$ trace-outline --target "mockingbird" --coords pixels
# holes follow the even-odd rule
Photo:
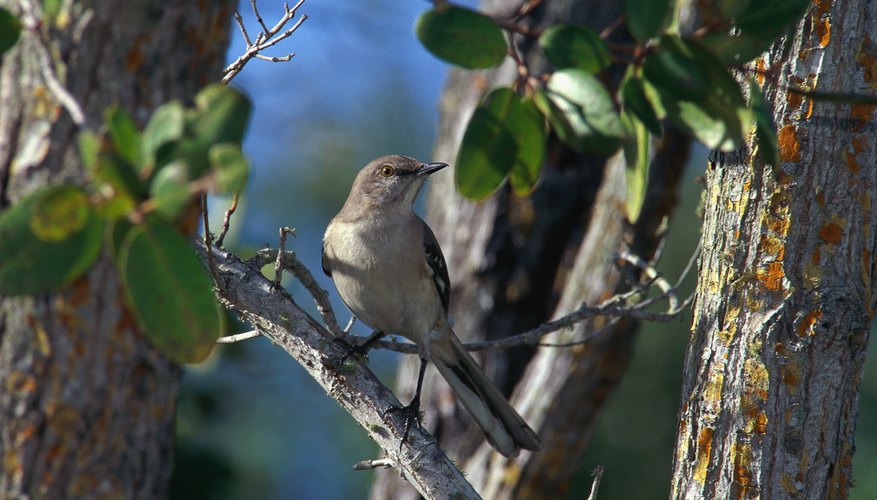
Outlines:
[[[342,299],[356,317],[377,331],[373,339],[388,333],[404,336],[418,345],[421,364],[415,397],[406,409],[409,413],[408,425],[419,417],[420,390],[427,361],[432,361],[496,450],[508,457],[517,455],[520,448],[535,450],[540,447],[539,439],[465,350],[449,324],[447,314],[450,292],[450,284],[445,260],[433,233],[423,220],[414,214],[412,205],[426,177],[448,165],[443,163],[423,163],[408,157],[392,155],[373,160],[358,173],[344,206],[328,225],[323,241],[322,268],[332,278]]]

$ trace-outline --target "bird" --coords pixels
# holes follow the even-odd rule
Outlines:
[[[426,178],[431,174],[447,167],[446,163],[424,163],[406,156],[388,155],[372,160],[360,170],[353,183],[349,196],[341,209],[328,225],[323,239],[322,269],[333,281],[342,300],[357,319],[374,329],[375,335],[363,345],[368,345],[385,334],[397,334],[417,344],[421,364],[416,391],[411,403],[405,407],[419,423],[420,393],[427,362],[433,363],[494,448],[505,457],[517,456],[520,449],[537,450],[542,446],[537,435],[511,405],[466,350],[449,323],[448,312],[451,288],[446,262],[434,233],[424,221],[413,212],[413,204]],[[403,444],[412,421],[409,412]]]

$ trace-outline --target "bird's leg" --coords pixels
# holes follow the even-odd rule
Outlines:
[[[366,359],[368,352],[376,342],[385,336],[384,332],[377,330],[375,330],[369,338],[364,343],[353,345],[347,345],[347,351],[340,359],[338,366],[342,366],[349,358],[355,354],[359,355]]]
[[[400,443],[400,452],[408,437],[413,422],[417,422],[418,427],[422,427],[420,408],[420,402],[422,386],[427,365],[428,359],[421,356],[419,374],[414,397],[408,405],[400,407],[392,407],[387,409],[383,414],[400,412],[405,414],[405,427],[402,439]]]

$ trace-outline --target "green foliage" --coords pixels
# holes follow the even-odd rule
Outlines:
[[[85,273],[100,253],[102,238],[102,221],[90,207],[86,194],[79,188],[72,186],[53,186],[42,189],[27,196],[0,214],[0,294],[7,295],[37,294],[71,282]]]
[[[671,0],[625,0],[626,19],[628,27],[632,35],[639,40],[644,42],[659,35],[671,24],[675,11],[675,1]]]
[[[117,263],[127,301],[139,325],[154,347],[174,361],[189,363],[202,361],[210,352],[220,332],[220,319],[218,307],[212,292],[212,282],[187,239],[174,226],[156,217],[129,229],[121,244]]]
[[[598,35],[587,27],[561,24],[551,27],[544,32],[539,39],[539,44],[543,49],[549,62],[557,68],[578,68],[591,73],[596,73],[608,67],[611,62],[611,56],[606,45]]]
[[[210,189],[223,193],[240,191],[245,186],[249,168],[240,145],[250,112],[250,102],[239,92],[223,86],[209,86],[195,97],[196,107],[188,110],[175,100],[158,108],[141,134],[134,120],[122,109],[114,106],[106,110],[104,127],[99,131],[83,131],[79,137],[80,159],[92,182],[84,188],[62,185],[42,189],[0,213],[0,294],[13,295],[43,293],[64,285],[85,274],[106,244],[121,274],[127,301],[144,333],[160,351],[178,362],[194,362],[205,358],[219,333],[219,322],[210,279],[177,225],[196,196]]]
[[[20,36],[21,30],[21,23],[10,11],[0,6],[0,56],[14,46],[17,42]]]
[[[551,104],[550,115],[557,126],[558,135],[571,147],[576,151],[607,155],[614,153],[620,146],[623,130],[611,96],[603,84],[593,76],[582,70],[576,69],[568,69],[555,72],[548,81],[546,93]]]
[[[149,120],[143,132],[139,159],[138,163],[142,172],[151,173],[157,166],[162,164],[160,151],[166,146],[172,145],[183,137],[185,130],[185,109],[179,101],[171,101],[158,107]]]
[[[644,75],[658,91],[661,103],[674,123],[710,148],[728,151],[741,147],[744,141],[744,137],[750,128],[751,118],[738,84],[719,60],[710,52],[695,42],[666,34],[660,39],[656,52],[647,57],[643,65]],[[687,77],[681,76],[683,71],[688,73]]]
[[[415,32],[422,44],[435,56],[452,64],[471,69],[492,67],[500,63],[505,58],[507,48],[502,31],[487,16],[468,9],[442,4],[431,10],[424,12],[416,21]]]
[[[458,190],[469,199],[482,200],[495,191],[509,174],[513,173],[512,182],[516,192],[524,195],[531,190],[537,179],[544,153],[545,135],[544,119],[531,102],[523,102],[510,88],[498,88],[490,92],[477,107],[467,128],[458,155],[455,179]]]
[[[656,136],[660,136],[662,132],[660,121],[655,110],[646,94],[645,84],[640,76],[633,74],[629,74],[621,83],[621,101],[623,110],[631,113],[644,124],[647,129]]]
[[[140,145],[140,134],[132,118],[121,108],[117,106],[112,106],[105,111],[105,122],[110,136],[119,155],[132,165],[138,161]]]
[[[462,195],[478,201],[495,191],[508,176],[513,191],[525,195],[538,181],[545,152],[545,123],[556,138],[576,152],[609,155],[622,148],[628,168],[628,216],[633,221],[638,216],[647,186],[650,134],[660,136],[665,118],[708,147],[726,152],[742,147],[753,128],[766,161],[776,161],[776,136],[767,107],[758,94],[748,106],[739,85],[727,67],[744,63],[759,55],[796,24],[811,4],[811,0],[717,0],[714,5],[703,6],[705,25],[697,30],[697,39],[680,37],[675,25],[679,6],[675,0],[625,0],[627,28],[637,41],[635,45],[606,44],[597,33],[583,26],[557,24],[542,31],[512,18],[499,19],[441,2],[420,16],[415,27],[418,38],[429,51],[446,61],[468,68],[488,68],[505,61],[506,45],[501,32],[506,31],[513,42],[535,37],[552,68],[543,74],[531,74],[531,69],[511,51],[520,75],[510,90],[492,91],[476,110],[464,134],[457,166],[457,186]],[[626,75],[617,91],[608,89],[604,82],[612,79],[594,76],[614,64],[627,66]],[[845,102],[864,102],[865,96],[839,96]],[[837,96],[811,96],[831,99]]]
[[[650,157],[649,159],[650,139],[646,126],[631,112],[626,110],[621,113],[621,119],[627,131],[623,145],[623,150],[626,163],[626,200],[627,218],[632,223],[636,222],[640,214],[645,197],[648,180]]]
[[[214,181],[217,193],[233,193],[242,190],[246,183],[248,177],[249,171],[248,163],[238,143],[222,143],[211,146],[208,154],[211,164],[215,170],[215,176]]]

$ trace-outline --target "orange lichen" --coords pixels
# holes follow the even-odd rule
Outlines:
[[[815,324],[823,318],[823,314],[820,308],[807,313],[796,325],[796,332],[799,337],[815,336]]]
[[[757,82],[759,85],[763,85],[765,79],[764,75],[766,67],[765,63],[763,58],[760,57],[756,59],[756,67],[757,71],[756,76]]]
[[[831,25],[830,20],[828,16],[820,21],[817,21],[816,26],[816,32],[819,39],[819,44],[821,47],[825,47],[829,44],[830,40]]]
[[[821,252],[819,248],[820,247],[816,247],[811,258],[811,261],[813,265],[817,266],[820,264],[821,260]]]
[[[768,422],[768,418],[765,411],[760,411],[755,420],[755,425],[754,430],[756,434],[766,434],[766,429]]]
[[[800,161],[800,146],[795,128],[792,124],[787,124],[780,129],[778,135],[778,141],[780,156],[781,160],[785,162],[796,162]]]
[[[818,232],[818,237],[823,241],[829,243],[839,243],[843,236],[844,228],[834,222],[832,222],[820,228]]]
[[[876,108],[877,110],[877,105],[873,104],[857,103],[852,106],[851,113],[851,117],[854,120],[855,124],[852,130],[855,132],[859,131],[868,123],[872,120]]]
[[[735,498],[749,498],[752,485],[752,473],[751,469],[752,455],[751,444],[737,441],[733,449],[734,471],[734,482],[739,489],[733,492]]]
[[[705,483],[708,468],[711,456],[711,449],[713,433],[713,428],[702,428],[699,434],[697,441],[696,462],[693,473],[693,478],[701,484]]]
[[[767,264],[764,268],[757,270],[754,277],[762,283],[768,291],[778,291],[783,290],[783,283],[785,276],[782,264],[781,262],[772,262]]]
[[[761,251],[774,257],[774,260],[781,261],[784,259],[784,244],[782,239],[770,237],[766,235],[761,235],[760,242]]]

